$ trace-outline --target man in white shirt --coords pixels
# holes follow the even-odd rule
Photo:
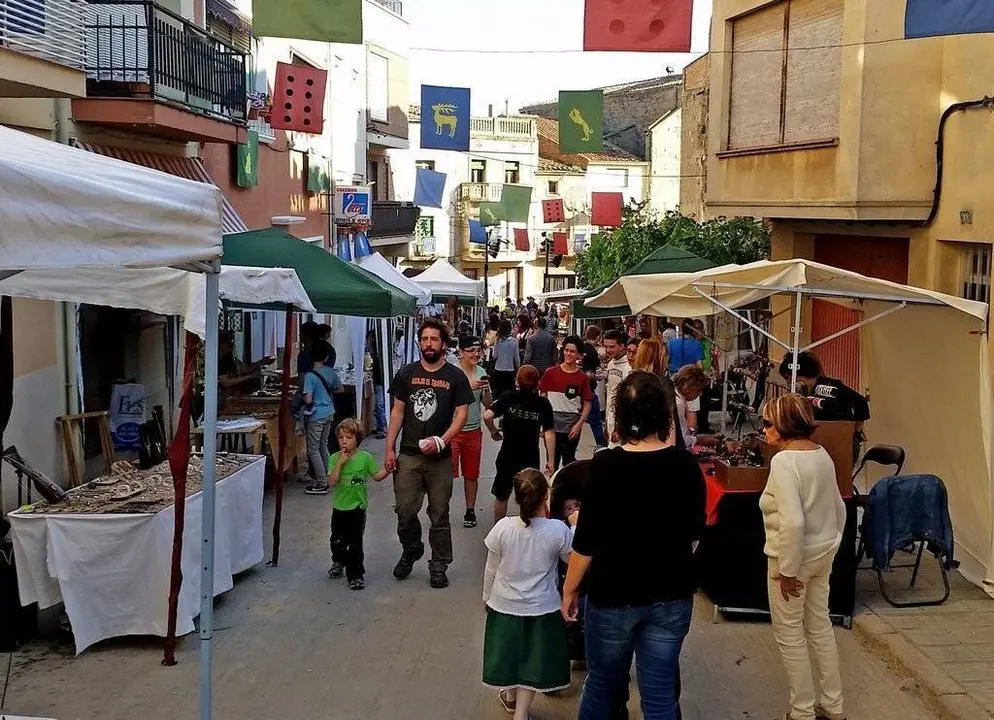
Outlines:
[[[625,349],[627,339],[620,330],[612,329],[605,333],[602,340],[602,344],[608,359],[605,376],[606,401],[607,405],[606,411],[607,427],[606,433],[609,443],[609,447],[615,447],[619,444],[614,440],[615,416],[615,400],[618,388],[622,382],[632,370],[626,354]]]

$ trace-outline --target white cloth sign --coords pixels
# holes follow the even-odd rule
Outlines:
[[[122,450],[135,450],[140,448],[139,425],[146,421],[146,395],[144,386],[136,383],[116,384],[112,387],[110,410],[111,433],[115,449]]]
[[[35,603],[42,609],[63,601],[73,629],[77,654],[96,642],[121,635],[166,635],[174,510],[172,506],[154,515],[24,514],[16,511],[7,515],[11,524],[21,604]],[[233,576],[262,561],[264,552],[262,510],[265,458],[261,457],[217,483],[214,596],[233,588]],[[187,498],[181,566],[183,578],[177,611],[177,635],[192,633],[199,610],[201,548],[202,492]]]

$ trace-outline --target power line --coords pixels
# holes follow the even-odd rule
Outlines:
[[[589,51],[581,49],[486,49],[464,48],[412,47],[410,51],[421,52],[460,54],[506,55],[561,55],[585,53],[590,54],[616,54],[626,52],[635,53],[639,51]],[[786,48],[789,52],[812,51],[841,48],[875,46],[910,40],[927,39],[929,38],[905,38],[901,37],[879,40],[863,41],[847,43],[838,43],[795,47],[790,45]],[[705,49],[657,53],[650,54],[674,54],[697,55],[709,54],[713,55],[767,53],[783,54],[784,47],[767,49],[713,50]]]

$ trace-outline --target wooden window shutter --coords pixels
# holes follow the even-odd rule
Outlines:
[[[780,143],[780,116],[786,1],[751,13],[733,21],[732,60],[728,149],[738,149],[776,145]]]
[[[842,58],[843,18],[843,0],[791,0],[789,16],[786,75],[786,93],[784,127],[784,144],[797,143],[838,138]]]

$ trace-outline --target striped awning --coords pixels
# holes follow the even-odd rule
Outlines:
[[[87,151],[121,160],[187,179],[213,185],[213,181],[201,158],[190,158],[93,144],[75,141],[75,145]],[[226,196],[222,194],[222,224],[223,234],[248,231],[248,227],[238,214]]]

